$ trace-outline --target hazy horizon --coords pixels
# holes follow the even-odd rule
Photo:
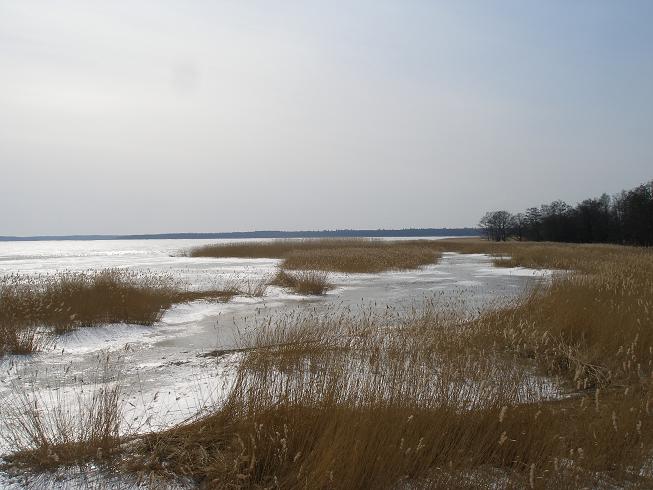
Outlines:
[[[398,238],[424,237],[443,238],[447,235],[435,234],[418,235],[410,233],[415,231],[474,230],[479,230],[475,227],[460,227],[458,228],[425,228],[371,229],[333,229],[311,230],[239,230],[208,232],[189,232],[179,231],[175,232],[120,234],[89,234],[41,235],[0,235],[0,241],[5,239],[22,241],[24,239],[45,239],[52,238],[57,239],[61,238],[66,239],[75,238],[110,239],[123,238],[130,239],[137,237],[171,239],[185,239],[192,235],[196,235],[200,239],[207,235],[220,235],[220,238],[232,238],[232,234],[234,239],[247,238],[277,238],[277,236],[267,236],[279,234],[278,238],[304,238],[333,236],[338,238],[355,237],[363,238],[368,237],[372,238],[378,236],[360,233],[379,232],[378,237],[392,238],[394,236]],[[477,236],[462,233],[454,236]],[[305,234],[305,236],[294,236],[294,234]]]
[[[0,6],[0,202],[0,236],[228,232],[232,231],[474,227],[487,209],[518,210],[560,198],[572,204],[587,197],[629,189],[653,178],[653,28],[653,3],[645,1],[514,1],[494,2],[288,2],[273,7],[270,3],[156,2],[3,2]]]

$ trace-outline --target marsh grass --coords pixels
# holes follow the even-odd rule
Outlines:
[[[264,297],[267,291],[270,279],[270,275],[264,275],[260,277],[250,277],[247,275],[235,274],[228,277],[224,283],[223,290],[228,291],[233,295],[236,295],[257,298]]]
[[[119,449],[121,438],[119,428],[121,420],[120,408],[121,377],[120,362],[112,361],[109,355],[100,355],[95,371],[74,389],[74,397],[64,397],[62,387],[39,392],[22,386],[14,389],[15,397],[5,401],[0,409],[3,426],[2,436],[14,451],[7,459],[12,466],[41,471],[74,464],[82,464],[90,460],[98,462],[109,461]]]
[[[390,270],[411,269],[436,262],[440,255],[433,247],[434,242],[424,241],[388,241],[364,239],[308,239],[306,240],[280,240],[269,242],[248,242],[208,245],[189,250],[189,255],[193,257],[283,258],[281,268],[288,270],[314,270],[353,273],[374,273]]]
[[[223,488],[395,488],[404,484],[410,488],[454,486],[482,487],[481,481],[503,481],[506,488],[576,488],[614,481],[645,481],[633,471],[647,462],[653,442],[653,434],[645,430],[650,423],[647,384],[627,392],[622,386],[600,393],[585,391],[561,399],[531,371],[537,364],[517,359],[498,345],[482,345],[478,339],[488,338],[486,322],[471,322],[427,307],[425,311],[410,315],[339,314],[293,316],[255,333],[247,342],[257,348],[245,350],[233,390],[222,407],[208,417],[142,438],[128,458],[127,468],[145,478],[186,475],[205,486]]]
[[[616,245],[594,244],[571,244],[551,242],[521,242],[517,241],[497,242],[483,240],[476,238],[465,238],[461,239],[445,239],[432,242],[431,246],[440,251],[446,251],[462,253],[478,253],[487,254],[495,258],[495,265],[502,267],[515,267],[519,266],[537,269],[543,269],[564,270],[594,274],[603,267],[611,264],[617,266],[625,259],[630,261],[634,259],[640,260],[651,256],[650,249]]]
[[[499,342],[529,357],[534,357],[549,372],[570,378],[575,386],[583,388],[605,385],[639,383],[650,377],[653,360],[653,249],[610,245],[549,244],[512,242],[497,244],[474,240],[459,240],[441,245],[460,252],[484,252],[498,257],[497,265],[555,269],[568,272],[555,274],[547,286],[534,291],[517,306],[485,314],[481,320],[487,324],[486,332],[498,332],[492,342]]]
[[[650,250],[623,247],[510,244],[496,245],[478,241],[437,242],[441,250],[490,253],[515,265],[569,270],[512,304],[470,317],[434,300],[415,310],[353,313],[347,310],[294,312],[244,334],[233,390],[214,412],[173,428],[141,437],[123,456],[122,467],[149,482],[184,476],[207,488],[474,488],[572,488],[617,487],[650,488],[653,483],[650,462],[653,446],[651,383],[653,376],[653,256]]]
[[[236,293],[230,290],[191,291],[170,277],[120,269],[106,269],[101,271],[83,272],[67,272],[54,275],[34,276],[11,275],[0,278],[0,353],[29,353],[38,349],[39,332],[52,331],[58,335],[76,328],[111,323],[128,323],[150,325],[159,320],[163,312],[173,304],[203,299],[227,301]]]
[[[289,272],[279,268],[276,274],[268,284],[290,289],[297,294],[304,295],[322,295],[334,287],[330,282],[328,272],[320,270],[304,270],[293,272]]]
[[[261,297],[265,296],[269,282],[268,277],[263,277],[256,279],[248,278],[244,283],[244,287],[237,291],[241,294],[251,297]]]
[[[648,466],[652,448],[650,381],[653,376],[653,336],[651,312],[653,258],[650,250],[623,247],[538,244],[492,244],[475,240],[463,240],[436,244],[443,251],[493,254],[502,265],[551,268],[570,271],[559,275],[518,302],[472,319],[445,315],[449,308],[431,307],[421,314],[381,319],[370,316],[355,319],[345,315],[335,318],[290,319],[291,328],[278,328],[251,341],[253,345],[267,346],[245,351],[235,387],[224,406],[210,416],[143,439],[130,468],[143,474],[189,475],[208,486],[253,488],[277,485],[282,488],[416,488],[450,487],[477,488],[490,484],[505,488],[571,488],[618,485],[646,488],[652,483]]]

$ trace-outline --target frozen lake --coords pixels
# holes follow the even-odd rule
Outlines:
[[[79,395],[80,380],[89,380],[97,370],[99,354],[108,352],[120,362],[125,387],[122,396],[127,431],[144,431],[168,427],[197,413],[201,408],[217,401],[228,386],[233,363],[237,361],[237,354],[224,356],[218,360],[205,354],[217,349],[224,350],[234,347],[238,329],[292,308],[384,308],[388,305],[399,309],[420,303],[426,298],[448,299],[473,311],[521,294],[548,273],[526,269],[495,268],[490,258],[482,254],[463,255],[446,252],[438,263],[414,270],[371,274],[331,274],[330,280],[337,287],[323,297],[304,297],[289,293],[278,287],[269,287],[264,297],[257,298],[237,296],[227,303],[196,302],[174,306],[164,314],[160,322],[150,327],[123,324],[81,329],[58,338],[38,353],[30,356],[6,356],[0,359],[0,396],[6,407],[18,391],[28,391],[48,404],[65,403]],[[0,274],[50,274],[60,271],[81,271],[111,267],[147,270],[151,272],[173,275],[195,288],[219,287],[235,280],[255,282],[273,275],[279,263],[277,259],[221,259],[184,257],[182,253],[192,247],[229,240],[128,240],[124,241],[68,241],[0,242]],[[0,439],[0,457],[13,449]],[[11,421],[2,414],[6,424]]]

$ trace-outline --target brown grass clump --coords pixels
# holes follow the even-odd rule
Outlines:
[[[280,269],[269,284],[291,289],[296,293],[302,295],[322,295],[334,287],[329,281],[328,273],[321,270],[304,270],[296,272],[288,272]]]
[[[266,291],[269,284],[268,277],[264,277],[257,279],[248,279],[244,281],[244,286],[238,290],[238,294],[242,294],[246,296],[253,297],[261,297],[265,296]]]
[[[209,245],[194,249],[189,252],[191,257],[283,258],[281,268],[295,270],[300,269],[355,273],[372,273],[398,269],[410,269],[436,262],[440,255],[434,247],[435,242],[423,241],[387,241],[363,239],[317,239],[315,240],[281,240],[270,242],[250,242]]]
[[[30,353],[37,349],[37,333],[39,329],[49,328],[60,334],[78,327],[91,326],[109,323],[128,323],[150,325],[157,321],[165,310],[175,303],[204,299],[228,300],[236,292],[232,291],[191,291],[181,288],[177,282],[168,277],[119,269],[107,269],[102,271],[74,273],[61,273],[51,276],[38,276],[34,277],[13,275],[0,278],[0,355],[7,352],[18,353]]]

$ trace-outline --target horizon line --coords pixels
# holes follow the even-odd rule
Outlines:
[[[286,230],[264,230],[217,232],[183,232],[161,233],[125,234],[76,234],[54,235],[0,235],[0,241],[35,241],[92,240],[124,240],[147,239],[174,239],[247,238],[296,238],[329,237],[405,237],[432,236],[447,236],[447,233],[452,233],[456,236],[474,236],[478,234],[478,228],[472,227],[458,227],[454,228],[445,227],[441,228],[408,228],[388,229],[384,228],[370,229],[353,229],[349,228],[337,229],[309,230],[290,231]]]

